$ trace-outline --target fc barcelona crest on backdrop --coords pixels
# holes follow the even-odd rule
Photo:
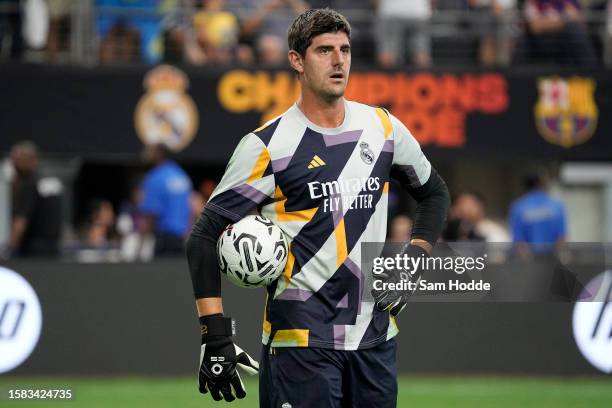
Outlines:
[[[198,115],[196,107],[192,99],[186,92],[189,85],[189,81],[185,73],[178,69],[168,65],[160,65],[146,74],[144,81],[144,86],[147,92],[140,100],[135,110],[135,125],[138,135],[144,144],[164,143],[173,151],[178,152],[190,144],[198,128]]]
[[[598,111],[594,98],[595,82],[592,78],[574,77],[567,79],[558,77],[549,77],[538,80],[539,98],[534,109],[537,128],[540,134],[550,143],[569,148],[584,143],[591,138],[596,128],[598,116]]]

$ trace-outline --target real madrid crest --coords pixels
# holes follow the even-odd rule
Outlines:
[[[365,142],[361,142],[359,145],[360,149],[361,149],[360,154],[361,159],[367,164],[370,165],[374,162],[375,158],[374,152],[369,148],[369,144]]]
[[[145,145],[157,143],[164,143],[173,151],[178,152],[190,144],[194,137],[198,127],[198,115],[196,107],[192,99],[186,92],[189,85],[189,81],[185,73],[174,67],[167,65],[162,65],[150,71],[145,75],[144,84],[146,93],[137,104],[135,112],[135,126],[138,136]]]
[[[584,143],[591,138],[596,128],[598,116],[598,110],[594,99],[595,81],[590,78],[574,77],[567,79],[556,77],[549,77],[538,80],[539,97],[534,110],[537,128],[540,134],[550,143],[569,148]]]

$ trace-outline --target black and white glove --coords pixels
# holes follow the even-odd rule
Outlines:
[[[382,311],[388,311],[393,316],[397,316],[404,308],[413,291],[405,290],[391,290],[387,289],[381,290],[372,289],[371,293],[374,299],[377,310]],[[374,275],[374,279],[379,279],[384,283],[398,283],[405,281],[417,282],[423,274],[423,268],[413,271],[409,271],[402,269],[398,269],[394,268]],[[410,244],[406,248],[402,253],[412,258],[416,258],[420,257],[427,258],[428,256],[427,252],[419,246]]]
[[[209,391],[215,402],[224,399],[229,402],[233,401],[236,397],[240,399],[246,396],[245,387],[237,370],[237,366],[250,375],[258,374],[259,364],[232,341],[231,337],[234,333],[233,326],[231,318],[225,317],[221,314],[200,317],[202,340],[200,359],[199,382],[199,391],[204,394]]]

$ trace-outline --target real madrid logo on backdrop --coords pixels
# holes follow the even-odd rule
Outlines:
[[[535,118],[538,131],[548,142],[568,148],[584,143],[591,138],[596,128],[598,116],[598,110],[594,99],[595,81],[589,78],[575,77],[568,79],[557,77],[549,77],[538,80],[539,98],[535,108]]]
[[[198,128],[198,115],[196,107],[192,99],[186,92],[189,85],[189,81],[185,73],[174,67],[167,65],[160,65],[146,74],[144,81],[146,93],[140,100],[135,111],[135,125],[138,136],[144,144],[165,143],[171,150],[178,152],[190,144]]]

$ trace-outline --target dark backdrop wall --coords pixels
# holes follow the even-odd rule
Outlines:
[[[199,331],[186,263],[182,260],[168,260],[145,264],[74,264],[43,261],[13,262],[5,266],[22,274],[36,290],[42,306],[43,328],[39,344],[27,361],[11,373],[17,375],[68,374],[98,375],[113,374],[195,374],[199,353]],[[410,305],[399,318],[399,370],[406,373],[518,373],[567,375],[594,375],[599,373],[580,355],[572,335],[572,305],[560,303],[416,303]],[[231,285],[224,285],[225,312],[237,320],[237,344],[259,358],[264,291],[240,289]]]

